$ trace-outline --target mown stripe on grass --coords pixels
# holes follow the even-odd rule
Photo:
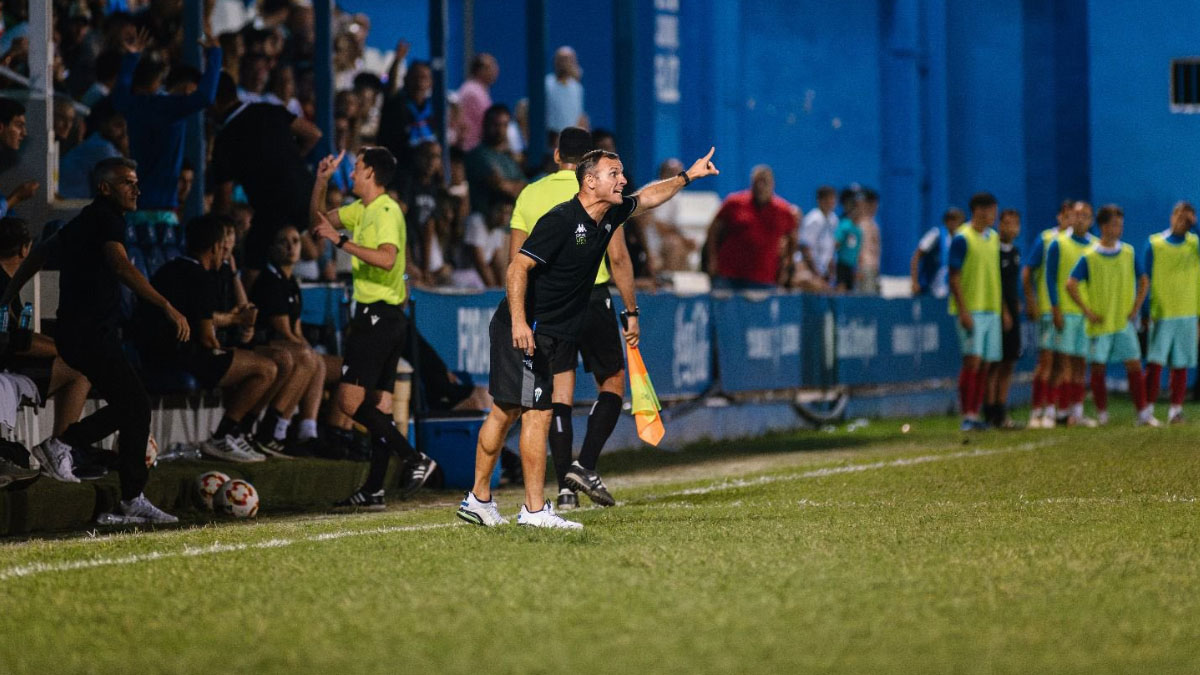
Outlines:
[[[159,551],[113,558],[92,558],[80,560],[57,562],[41,562],[15,566],[0,571],[0,581],[4,581],[41,574],[113,566],[120,566],[167,559],[193,557],[248,550],[279,548],[299,543],[313,543],[367,535],[421,531],[460,526],[459,522],[422,525],[383,527],[360,530],[338,530],[295,539],[277,538],[259,542],[238,544],[224,544],[218,543],[197,547],[188,546],[176,551]]]

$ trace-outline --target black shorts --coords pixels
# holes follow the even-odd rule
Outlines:
[[[856,279],[856,268],[846,264],[839,262],[835,266],[836,284],[837,285],[847,290],[854,290]]]
[[[357,305],[345,337],[343,371],[340,381],[370,390],[392,392],[395,384],[397,365],[400,359],[405,356],[409,329],[408,317],[399,306],[378,302]]]
[[[602,380],[625,368],[625,356],[623,348],[623,340],[613,308],[611,295],[606,285],[596,285],[593,290],[590,297],[582,330],[578,339],[578,350],[583,360],[584,371],[594,374],[597,379]],[[573,370],[575,364],[570,364],[567,370]]]
[[[574,369],[577,349],[573,341],[542,334],[535,334],[535,348],[533,357],[528,357],[520,350],[512,346],[512,325],[497,312],[489,325],[490,347],[490,359],[489,392],[496,402],[546,411],[552,407],[553,373]]]
[[[181,370],[191,375],[202,389],[209,390],[217,388],[221,380],[231,367],[234,356],[233,350],[214,350],[206,349],[197,344],[189,348],[185,348],[176,353],[152,355],[145,358],[146,365],[154,369],[167,370]]]
[[[1020,358],[1022,351],[1022,342],[1020,322],[1015,313],[1014,316],[1013,327],[1002,334],[1002,359],[1005,361],[1015,361]]]
[[[3,369],[13,373],[29,377],[34,383],[43,403],[48,399],[54,360],[54,357],[11,356],[5,360]]]

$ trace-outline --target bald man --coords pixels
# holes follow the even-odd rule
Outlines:
[[[706,246],[708,269],[714,289],[735,290],[774,289],[786,282],[788,268],[780,261],[790,261],[796,248],[795,234],[799,225],[799,209],[776,195],[773,172],[769,166],[759,164],[751,171],[751,188],[728,195],[710,226]]]

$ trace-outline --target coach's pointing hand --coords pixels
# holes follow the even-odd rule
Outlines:
[[[512,330],[513,340],[513,346],[529,356],[533,355],[535,347],[533,331],[525,322],[514,321]]]
[[[688,177],[692,180],[712,175],[718,175],[719,171],[711,161],[715,151],[715,147],[711,147],[707,155],[700,159],[696,160],[693,164],[687,171]]]

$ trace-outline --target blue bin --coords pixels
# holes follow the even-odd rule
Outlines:
[[[473,412],[468,415],[434,417],[419,420],[415,426],[424,452],[437,461],[444,478],[444,487],[465,490],[470,490],[474,486],[475,454],[478,435],[486,414]],[[491,488],[498,487],[501,474],[500,464],[498,460],[491,481]]]

